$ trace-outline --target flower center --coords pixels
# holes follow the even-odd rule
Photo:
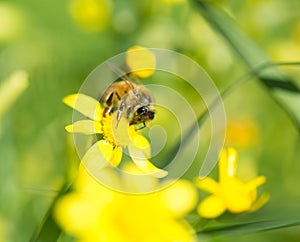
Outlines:
[[[131,133],[136,131],[135,130],[134,126],[129,126],[129,122],[124,118],[123,119],[122,117],[120,121],[117,120],[117,112],[116,112],[111,115],[106,115],[106,116],[102,118],[101,122],[103,131],[103,138],[108,142],[114,146],[123,147],[127,146],[130,142],[130,134],[133,134]]]

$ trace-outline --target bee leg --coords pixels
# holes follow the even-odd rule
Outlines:
[[[121,98],[120,95],[116,92],[112,92],[107,99],[105,103],[106,105],[105,109],[104,107],[103,115],[104,117],[108,114],[110,114],[114,112],[115,110],[115,108],[113,104],[114,97],[118,97],[117,98],[120,102]]]
[[[107,106],[111,106],[112,104],[114,93],[115,92],[112,92],[107,99],[105,103],[106,103]]]
[[[129,121],[131,119],[130,115],[131,117],[131,113],[133,108],[131,107],[130,106],[127,110],[127,116],[126,116]]]
[[[117,120],[116,129],[118,126],[119,122],[120,122],[123,110],[124,110],[125,104],[124,102],[121,102],[119,107],[118,110],[117,116]]]
[[[104,118],[106,115],[111,113],[112,111],[112,105],[114,93],[113,91],[109,96],[105,102],[106,107],[104,109],[103,114]]]
[[[103,116],[104,118],[106,115],[111,113],[112,109],[112,107],[106,107],[105,109],[104,107]]]
[[[135,130],[140,130],[146,127],[145,121],[144,123],[143,121],[143,126]]]

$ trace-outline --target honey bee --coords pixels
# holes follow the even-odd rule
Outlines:
[[[104,106],[103,116],[108,115],[113,113],[117,110],[117,126],[123,114],[126,118],[129,122],[129,125],[143,124],[143,129],[146,125],[146,122],[154,119],[155,115],[154,104],[153,98],[150,91],[144,86],[133,83],[128,77],[123,76],[121,81],[116,82],[110,85],[104,92],[100,99],[100,103]]]

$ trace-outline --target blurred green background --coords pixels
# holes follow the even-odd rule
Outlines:
[[[137,0],[92,1],[76,0],[64,1],[10,0],[0,2],[0,94],[4,84],[15,71],[24,70],[28,75],[29,86],[19,96],[13,88],[5,91],[16,97],[15,101],[8,103],[4,100],[5,96],[0,96],[0,127],[0,241],[29,241],[36,228],[41,222],[54,197],[66,180],[74,174],[78,160],[71,136],[65,132],[64,126],[71,122],[72,110],[63,105],[61,100],[65,95],[77,92],[82,82],[93,69],[108,58],[126,50],[136,44],[147,47],[165,48],[177,51],[190,57],[204,67],[221,91],[233,84],[248,70],[239,58],[209,26],[189,1]],[[265,87],[256,80],[252,79],[239,87],[224,99],[228,122],[232,131],[245,136],[246,142],[229,138],[228,143],[236,147],[240,153],[240,172],[246,180],[258,174],[267,176],[267,182],[263,187],[271,196],[271,200],[260,212],[260,217],[267,219],[271,212],[271,219],[275,219],[277,215],[300,217],[300,191],[298,187],[300,180],[300,144],[299,131],[282,108],[274,101]],[[253,40],[273,61],[300,61],[300,0],[251,0],[245,1],[223,0],[215,1],[231,15],[246,35]],[[233,235],[217,237],[201,236],[200,241],[300,241],[300,227],[291,228],[241,235]],[[279,67],[300,87],[300,65]],[[198,174],[192,168],[185,176],[190,179]],[[210,125],[206,123],[201,130],[204,137],[210,137],[205,128]],[[203,159],[203,154],[200,149],[197,160]],[[246,125],[241,128],[235,128],[241,123]],[[193,168],[199,167],[199,163],[195,163]],[[183,95],[188,94],[182,89]],[[159,83],[153,76],[154,82]]]

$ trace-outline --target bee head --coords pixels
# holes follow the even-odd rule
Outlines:
[[[154,109],[153,111],[149,106],[141,106],[143,107],[139,107],[136,112],[137,112],[137,114],[141,121],[153,120],[155,115]]]

